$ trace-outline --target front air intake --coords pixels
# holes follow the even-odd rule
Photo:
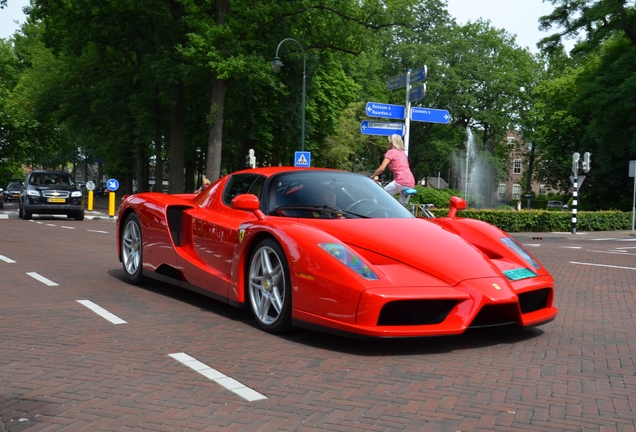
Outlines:
[[[452,300],[401,300],[387,303],[383,307],[380,313],[378,324],[380,326],[398,326],[427,325],[438,324],[444,321],[457,302]]]
[[[550,290],[549,288],[545,288],[537,290],[524,293],[518,295],[520,307],[523,314],[533,312],[540,309],[546,308],[547,306]]]

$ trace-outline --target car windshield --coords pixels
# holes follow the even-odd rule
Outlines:
[[[7,190],[19,190],[21,186],[21,184],[17,182],[12,182],[7,186]]]
[[[29,178],[29,184],[37,186],[53,186],[57,185],[66,186],[72,186],[75,184],[70,175],[65,173],[36,173]]]
[[[335,219],[348,218],[410,218],[414,217],[410,212],[373,180],[363,175],[351,173],[334,171],[295,171],[281,174],[273,177],[269,182],[267,188],[268,193],[263,194],[265,213],[276,216],[290,217]]]

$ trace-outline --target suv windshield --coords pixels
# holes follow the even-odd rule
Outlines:
[[[75,184],[70,175],[65,173],[36,173],[29,178],[29,184],[37,186],[51,186],[55,185],[72,186]]]

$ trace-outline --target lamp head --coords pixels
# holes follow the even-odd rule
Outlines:
[[[279,57],[276,56],[271,63],[272,69],[273,67],[274,72],[278,73],[283,65],[283,64]]]

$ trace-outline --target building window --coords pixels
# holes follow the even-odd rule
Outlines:
[[[498,201],[499,199],[501,201],[505,199],[506,187],[506,185],[504,184],[499,184],[498,189]]]
[[[514,137],[508,137],[507,140],[508,145],[514,145],[516,141]]]
[[[539,194],[544,196],[547,195],[547,187],[545,185],[541,184],[539,188]]]
[[[514,184],[513,187],[513,199],[517,200],[520,199],[521,192],[521,188],[519,184]]]
[[[521,174],[521,159],[515,159],[514,162],[513,174]]]

